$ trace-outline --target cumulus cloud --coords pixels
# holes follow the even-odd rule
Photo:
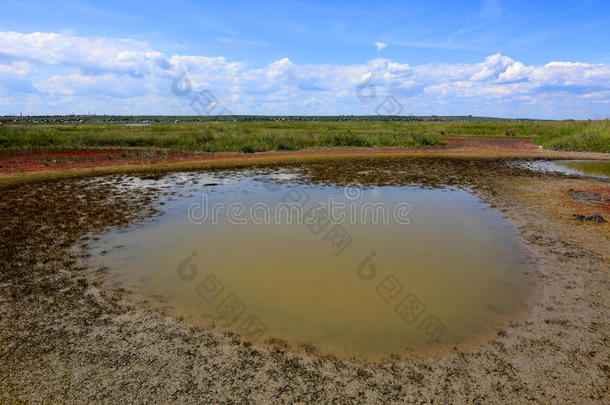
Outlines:
[[[607,106],[610,99],[610,65],[555,61],[542,65],[529,65],[500,54],[490,55],[479,63],[465,64],[440,63],[412,65],[381,58],[358,64],[298,64],[285,57],[263,66],[253,66],[245,62],[201,55],[167,55],[157,51],[146,42],[124,39],[80,37],[70,33],[34,33],[0,32],[0,114],[9,114],[24,110],[34,113],[60,113],[95,110],[99,112],[143,114],[193,114],[190,104],[200,91],[208,90],[229,110],[237,114],[376,114],[378,105],[391,95],[402,105],[404,114],[462,114],[520,116],[551,118],[573,117],[580,118],[608,116]],[[172,91],[172,85],[179,80],[182,91]],[[367,97],[359,97],[359,91],[366,91]],[[379,51],[387,45],[375,43]]]
[[[375,45],[378,51],[380,51],[387,47],[387,44],[382,42],[375,42]]]
[[[56,33],[44,33],[36,32],[29,34],[25,34],[14,32],[0,32],[0,58],[11,60],[20,60],[50,65],[58,65],[75,66],[88,73],[92,74],[110,72],[142,76],[155,70],[165,70],[170,68],[169,62],[163,54],[153,51],[146,42],[137,41],[130,39],[89,38]]]

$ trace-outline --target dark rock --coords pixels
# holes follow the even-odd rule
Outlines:
[[[581,221],[586,221],[599,223],[603,223],[607,222],[601,215],[595,214],[591,216],[588,216],[580,214],[573,214],[574,219]]]

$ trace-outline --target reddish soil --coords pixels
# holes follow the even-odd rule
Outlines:
[[[165,161],[177,161],[187,157],[191,158],[195,155],[178,152],[163,153],[146,151],[135,149],[129,150],[85,150],[63,151],[38,151],[34,152],[24,151],[0,153],[0,173],[12,173],[48,170],[59,170],[132,164],[147,164]]]

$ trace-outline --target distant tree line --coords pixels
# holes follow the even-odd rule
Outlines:
[[[294,115],[278,116],[244,115],[171,116],[151,115],[134,115],[130,116],[122,115],[44,115],[42,116],[4,116],[0,118],[0,122],[54,123],[180,123],[197,122],[266,122],[291,121],[314,122],[339,122],[343,121],[350,122],[468,122],[513,121],[541,121],[530,119],[513,119],[489,117],[463,116],[403,116],[381,115],[346,115],[324,116],[306,116]]]

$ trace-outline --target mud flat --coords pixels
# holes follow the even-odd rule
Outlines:
[[[411,184],[463,188],[512,221],[534,259],[532,275],[538,288],[529,309],[476,344],[417,359],[395,353],[374,361],[345,360],[309,347],[294,347],[280,339],[252,345],[229,332],[223,333],[190,323],[142,301],[136,292],[113,283],[107,269],[89,267],[76,246],[95,243],[89,239],[113,226],[119,229],[159,217],[174,191],[154,184],[168,174],[138,174],[145,187],[133,187],[133,175],[117,175],[5,186],[0,197],[1,232],[0,261],[0,398],[6,401],[108,402],[112,401],[205,402],[226,401],[277,402],[335,401],[340,403],[385,401],[404,402],[606,402],[610,378],[609,304],[610,223],[577,220],[573,215],[610,217],[610,187],[608,180],[534,171],[510,165],[510,159],[452,158],[404,156],[346,157],[297,163],[306,181],[343,186],[355,181],[369,186],[398,186]],[[279,167],[262,163],[255,169],[267,174],[279,171]],[[185,186],[202,173],[195,173],[183,179]]]

